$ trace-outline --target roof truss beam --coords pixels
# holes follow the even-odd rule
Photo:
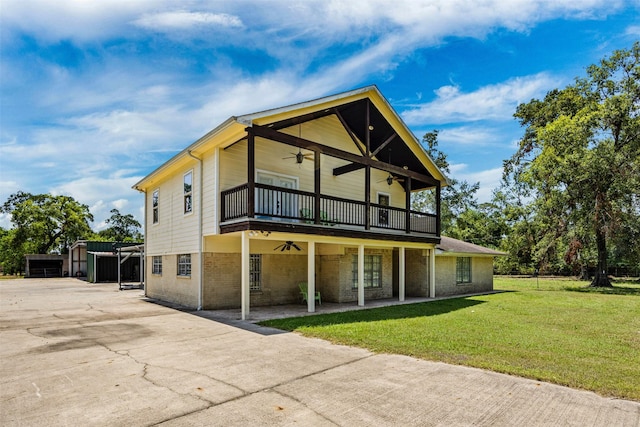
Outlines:
[[[434,186],[438,184],[437,180],[430,176],[426,175],[387,163],[376,160],[366,156],[362,156],[332,147],[321,144],[302,138],[286,134],[265,126],[254,125],[253,127],[247,129],[247,131],[253,131],[255,136],[265,138],[296,147],[305,149],[337,158],[361,165],[361,168],[368,166],[376,169],[385,171],[400,176],[409,177],[423,183]]]

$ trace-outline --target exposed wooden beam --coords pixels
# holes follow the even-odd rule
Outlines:
[[[324,154],[326,155],[362,165],[362,167],[369,166],[376,169],[385,171],[399,176],[410,177],[418,181],[430,185],[435,186],[440,182],[433,177],[410,170],[405,170],[404,168],[383,162],[364,156],[359,155],[291,135],[286,134],[270,128],[262,126],[255,125],[247,129],[248,133],[251,129],[256,137],[261,137],[289,145]]]
[[[371,126],[370,121],[370,101],[368,98],[366,103],[365,128],[365,145],[366,151],[365,155],[368,157],[373,157],[369,154],[371,153],[370,139],[371,129],[370,131]]]
[[[394,132],[391,136],[384,141],[372,154],[371,152],[371,157],[375,157],[377,154],[379,152],[387,146],[387,145],[398,135]]]
[[[365,167],[365,165],[357,163],[351,163],[346,165],[339,167],[333,169],[333,174],[334,176],[338,176],[358,170],[359,170]]]
[[[361,145],[355,136],[355,134],[353,131],[349,126],[342,115],[337,109],[336,111],[336,115],[347,132],[356,146],[363,156],[365,155],[365,152],[361,146]]]
[[[320,118],[325,117],[334,113],[333,107],[328,109],[322,110],[295,117],[277,122],[272,123],[267,126],[273,129],[278,130],[289,127],[295,125],[304,123]]]

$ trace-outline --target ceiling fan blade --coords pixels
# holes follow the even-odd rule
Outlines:
[[[296,250],[300,251],[301,249],[299,246],[294,243],[292,243],[292,245]]]

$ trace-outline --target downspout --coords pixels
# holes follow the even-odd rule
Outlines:
[[[135,189],[140,192],[144,193],[144,218],[143,222],[144,230],[144,238],[143,236],[144,241],[143,250],[141,253],[141,258],[146,257],[146,248],[148,240],[147,241],[148,219],[148,215],[147,206],[148,208],[147,194],[146,190],[140,188],[136,186]],[[147,297],[147,287],[145,283],[143,287],[144,291],[144,296]],[[142,267],[145,268],[148,264],[143,259],[142,263]],[[142,268],[141,269],[141,282],[143,281]],[[144,278],[146,279],[147,276],[145,271]],[[153,263],[149,264],[153,265]]]
[[[193,155],[191,150],[187,150],[187,154],[194,159],[198,161],[199,165],[198,207],[198,228],[199,244],[198,248],[199,264],[199,273],[198,296],[198,305],[197,310],[200,311],[203,307],[203,275],[204,271],[203,254],[203,222],[202,218],[203,208],[203,164],[202,159]]]

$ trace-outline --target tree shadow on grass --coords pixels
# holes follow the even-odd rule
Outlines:
[[[625,282],[621,282],[624,283],[622,286],[604,287],[573,287],[567,286],[562,289],[568,291],[586,293],[594,293],[608,295],[625,295],[640,296],[640,285],[636,285]]]
[[[267,326],[290,331],[303,327],[324,326],[339,324],[356,323],[430,316],[434,316],[472,307],[485,302],[483,301],[465,298],[455,298],[442,300],[419,303],[341,312],[289,318],[269,320],[257,323],[262,326]]]

